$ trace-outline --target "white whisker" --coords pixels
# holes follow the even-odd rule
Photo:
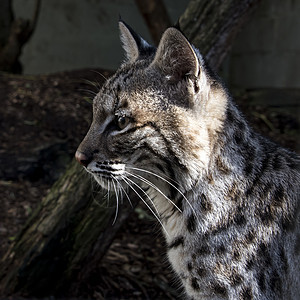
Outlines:
[[[189,201],[183,193],[173,184],[169,181],[163,177],[150,171],[138,168],[126,166],[127,169],[130,169],[138,171],[147,173],[156,177],[162,180],[167,183],[175,189],[183,198],[188,204],[192,210],[195,216],[197,216],[197,215],[193,207]]]
[[[98,194],[102,194],[102,188],[99,186],[101,185],[95,184],[96,182],[93,175],[89,173],[88,174],[90,178],[92,189],[92,193],[91,193],[94,204],[95,202],[99,207],[103,207],[102,206],[97,200],[96,197]]]
[[[143,188],[138,185],[138,184],[131,180],[126,176],[126,179],[130,180],[142,193],[146,196],[152,205],[157,215],[159,215],[159,213],[153,201],[150,197],[143,189]]]
[[[181,214],[182,212],[182,210],[168,197],[154,184],[150,181],[140,175],[136,174],[130,173],[126,171],[126,173],[140,180],[148,185],[157,191],[171,203]]]
[[[128,168],[135,169],[141,171],[146,171],[150,174],[156,176],[161,176],[163,179],[168,180],[171,182],[173,182],[173,184],[177,184],[180,188],[181,184],[179,182],[174,179],[170,177],[165,174],[164,173],[162,177],[162,175],[158,175],[155,173],[148,170],[137,168],[132,167],[128,167]]]
[[[169,235],[166,229],[162,223],[162,221],[160,219],[153,210],[144,199],[140,195],[135,189],[132,185],[133,183],[134,185],[138,186],[135,182],[130,179],[126,177],[122,176],[122,178],[128,185],[137,195],[147,207],[155,217],[161,225],[166,234],[169,236]],[[130,184],[131,182],[132,184]]]
[[[98,71],[94,70],[91,70],[91,72],[93,72],[99,75],[106,81],[107,81],[107,79],[103,74]]]
[[[88,93],[94,96],[98,95],[97,94],[97,93],[91,90],[87,89],[78,89],[79,91]]]
[[[116,206],[116,211],[114,219],[112,224],[114,225],[116,221],[118,215],[119,205],[119,200],[118,189],[117,189],[115,184],[113,180],[112,183],[114,188],[116,199],[116,203],[117,201]]]
[[[131,207],[133,208],[133,207],[132,203],[128,194],[120,182],[116,177],[112,175],[112,178],[117,182],[119,187],[120,187],[120,190],[122,190],[126,196],[128,200]]]
[[[96,83],[87,79],[83,79],[83,82],[84,80],[86,84],[87,83],[92,86],[98,89],[99,89],[99,83],[96,84]]]

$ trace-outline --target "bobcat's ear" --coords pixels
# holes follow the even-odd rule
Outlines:
[[[176,82],[181,80],[187,76],[198,76],[200,71],[199,61],[197,55],[194,50],[192,46],[183,34],[176,28],[173,27],[166,30],[163,35],[159,44],[154,60],[152,64],[160,69],[171,81]]]
[[[127,61],[132,62],[136,61],[138,59],[149,55],[155,52],[155,48],[153,47],[149,44],[141,37],[136,33],[135,33],[131,27],[124,22],[125,21],[120,20],[119,22],[120,36],[122,43],[124,51],[125,50]]]

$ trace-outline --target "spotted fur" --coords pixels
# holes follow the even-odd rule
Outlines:
[[[76,152],[77,158],[103,187],[113,186],[125,194],[128,187],[145,197],[141,198],[161,223],[166,237],[168,257],[175,271],[181,280],[189,299],[299,299],[299,251],[300,247],[299,226],[299,158],[293,153],[274,144],[253,131],[235,105],[223,84],[208,68],[198,50],[193,47],[179,30],[170,27],[164,34],[157,49],[149,45],[124,22],[120,22],[121,39],[126,53],[126,60],[115,74],[104,85],[94,100],[92,126]]]

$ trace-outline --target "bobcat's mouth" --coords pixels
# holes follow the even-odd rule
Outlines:
[[[105,188],[107,188],[107,183],[113,180],[117,181],[122,180],[125,174],[125,164],[120,162],[121,161],[103,161],[101,162],[93,162],[89,164],[86,168],[88,172],[92,174],[98,183]]]

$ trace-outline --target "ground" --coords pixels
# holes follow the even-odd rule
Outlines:
[[[19,76],[0,73],[0,124],[1,128],[0,141],[0,259],[13,242],[28,217],[61,174],[72,158],[77,147],[87,131],[90,123],[92,114],[91,99],[105,78],[111,73],[103,70],[92,71],[88,70],[81,70],[42,76]],[[175,299],[179,297],[176,280],[166,259],[163,240],[158,225],[144,207],[138,206],[117,236],[98,268],[97,272],[82,294],[71,293],[65,297],[104,299]],[[235,91],[237,102],[255,128],[279,143],[299,153],[298,135],[299,131],[299,90],[284,90],[264,89],[266,90]]]

